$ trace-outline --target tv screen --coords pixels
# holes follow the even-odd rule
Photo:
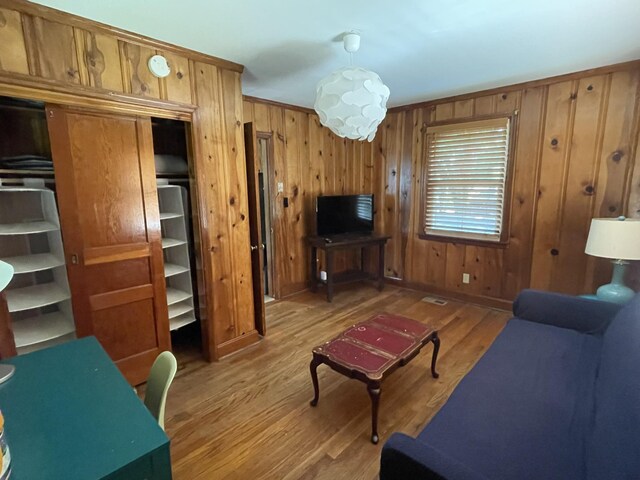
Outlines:
[[[373,194],[368,194],[364,195],[355,195],[323,196],[317,197],[316,207],[317,219],[317,235],[322,236],[355,233],[360,233],[365,234],[373,232],[374,226],[373,216],[374,200]]]

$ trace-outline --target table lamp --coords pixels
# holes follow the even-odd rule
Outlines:
[[[0,261],[0,294],[10,282],[13,276],[14,272],[13,266],[5,262]],[[0,364],[0,383],[1,383],[7,380],[14,374],[15,368],[13,365]]]
[[[617,218],[596,218],[592,220],[585,251],[589,255],[611,259],[613,264],[613,273],[611,283],[600,286],[597,290],[596,297],[601,300],[622,304],[631,300],[636,293],[624,284],[625,271],[630,260],[640,260],[640,219],[629,219],[622,216]]]

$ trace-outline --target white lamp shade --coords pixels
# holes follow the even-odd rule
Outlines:
[[[385,85],[377,74],[361,67],[347,67],[336,71],[318,82],[316,99],[314,107],[319,116],[321,124],[329,128],[337,135],[341,137],[356,140],[364,140],[373,141],[377,128],[386,115],[386,104],[390,94],[389,88]]]
[[[618,218],[600,218],[592,219],[591,225],[585,251],[589,255],[619,260],[640,260],[640,219],[627,219],[622,217]]]
[[[0,261],[0,292],[3,291],[10,282],[13,276],[14,272],[13,266],[5,262]]]

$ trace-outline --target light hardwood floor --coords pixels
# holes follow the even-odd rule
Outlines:
[[[220,479],[377,479],[381,447],[392,432],[400,431],[413,435],[419,432],[445,401],[452,390],[486,350],[509,318],[509,313],[450,300],[444,307],[422,302],[424,293],[388,286],[381,293],[369,286],[351,286],[338,292],[332,304],[326,302],[323,295],[306,292],[267,305],[267,336],[260,343],[219,362],[210,364],[201,360],[193,347],[183,347],[176,341],[180,370],[169,393],[166,429],[171,440],[174,477],[179,480]],[[348,326],[381,311],[396,313],[435,325],[439,329],[442,343],[438,361],[439,379],[433,379],[428,372],[432,349],[428,345],[410,364],[391,375],[382,387],[379,423],[380,445],[370,444],[370,402],[364,384],[344,377],[324,366],[319,367],[320,401],[316,409],[309,406],[313,391],[308,368],[312,347],[332,337]]]

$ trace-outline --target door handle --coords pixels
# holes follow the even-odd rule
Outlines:
[[[256,246],[252,245],[251,247],[251,251],[256,251],[258,248],[258,246]]]

